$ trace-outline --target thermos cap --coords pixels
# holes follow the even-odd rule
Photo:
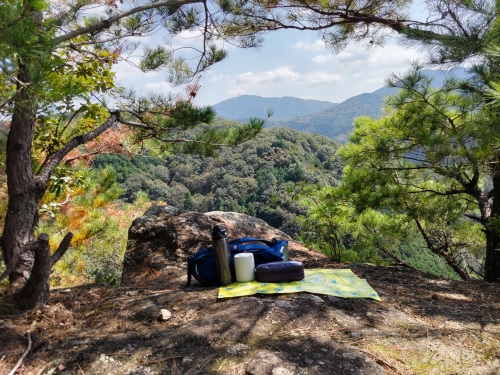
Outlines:
[[[217,225],[213,227],[212,238],[214,240],[220,239],[222,238],[226,238],[227,236],[225,227],[221,225]]]

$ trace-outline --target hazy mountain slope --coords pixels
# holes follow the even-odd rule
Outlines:
[[[243,95],[226,100],[216,104],[212,107],[217,113],[219,117],[231,120],[240,121],[245,121],[252,117],[266,118],[268,110],[272,110],[273,114],[272,118],[275,120],[281,120],[290,119],[294,117],[315,113],[330,107],[335,106],[335,104],[327,101],[312,100],[308,100],[290,97],[274,98],[270,98],[251,95]]]
[[[370,116],[376,118],[381,115],[384,103],[384,97],[397,91],[394,89],[384,88],[372,93],[367,93],[358,95],[347,100],[333,107],[329,108],[317,113],[296,117],[289,120],[273,121],[269,121],[269,127],[283,126],[287,126],[300,131],[315,133],[326,136],[340,142],[346,142],[348,135],[351,131],[354,118],[362,116]]]
[[[337,104],[321,101],[300,99],[291,97],[275,98],[268,98],[248,95],[244,95],[224,101],[213,106],[219,117],[240,121],[246,120],[250,117],[258,117],[265,118],[268,109],[274,109],[274,114],[267,122],[267,127],[276,127],[287,126],[300,131],[321,134],[342,143],[346,142],[349,134],[352,130],[354,118],[362,116],[370,116],[377,119],[383,113],[384,97],[396,94],[397,89],[385,86],[371,93],[365,93],[352,97],[341,103]],[[465,79],[467,74],[462,70],[445,71],[441,70],[424,70],[423,73],[432,78],[434,87],[440,87],[448,75],[460,79]]]

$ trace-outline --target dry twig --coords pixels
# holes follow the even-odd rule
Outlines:
[[[18,361],[14,367],[8,374],[9,375],[14,375],[23,362],[25,358],[28,354],[31,349],[32,342],[31,339],[30,333],[28,330],[27,334],[28,342],[28,346],[26,350]]]
[[[374,358],[375,362],[382,366],[384,366],[390,369],[396,373],[397,374],[401,374],[396,367],[393,366],[386,361],[382,359],[374,354],[368,351],[359,348],[356,349]]]

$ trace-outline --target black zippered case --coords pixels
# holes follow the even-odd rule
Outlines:
[[[255,280],[261,282],[285,282],[298,281],[304,279],[304,267],[303,263],[296,261],[278,261],[258,265],[255,270]]]

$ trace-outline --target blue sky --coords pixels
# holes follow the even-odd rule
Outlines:
[[[418,51],[397,46],[394,39],[383,47],[367,47],[368,43],[351,44],[344,50],[337,54],[326,47],[317,32],[289,31],[270,32],[266,37],[262,47],[258,49],[240,49],[230,46],[228,58],[205,71],[200,79],[201,88],[194,102],[197,105],[211,105],[239,95],[257,95],[267,97],[278,97],[289,96],[307,99],[324,100],[337,103],[364,92],[371,92],[383,86],[386,78],[392,73],[401,73],[409,69],[409,62],[419,57]],[[152,92],[161,93],[175,92],[182,89],[173,87],[166,80],[166,72],[152,72],[145,74],[120,63],[116,70],[121,85],[129,86],[142,93]],[[183,40],[187,45],[194,41],[188,37]]]

